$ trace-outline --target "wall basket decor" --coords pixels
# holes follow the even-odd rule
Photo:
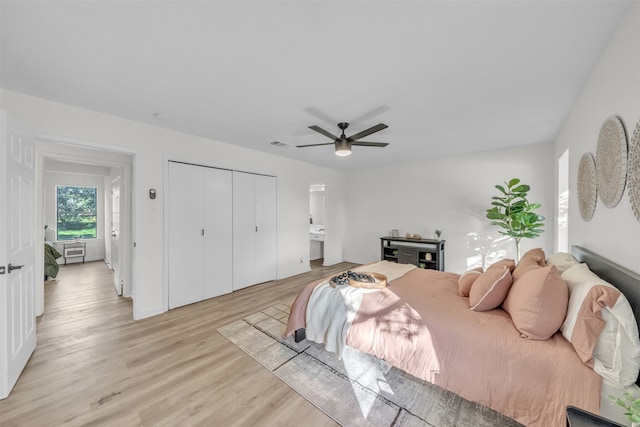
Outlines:
[[[639,119],[630,142],[629,153],[628,178],[628,190],[631,206],[636,219],[640,222],[640,119]]]
[[[621,119],[615,116],[611,116],[605,120],[601,128],[597,144],[596,155],[596,165],[597,187],[600,199],[606,208],[613,208],[618,204],[624,192],[627,175],[627,158],[628,152],[626,135]]]
[[[584,153],[581,158],[578,169],[577,185],[578,187],[578,202],[581,216],[584,221],[590,221],[594,214],[596,206],[597,196],[596,162],[592,153]]]

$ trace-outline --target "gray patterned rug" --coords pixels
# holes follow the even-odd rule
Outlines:
[[[289,312],[289,305],[281,304],[219,328],[220,333],[295,390],[307,400],[343,426],[381,426],[400,427],[449,426],[472,427],[521,426],[517,422],[482,405],[471,402],[429,383],[411,376],[372,356],[347,347],[341,360],[318,344],[305,340],[296,344],[292,337],[282,338]]]

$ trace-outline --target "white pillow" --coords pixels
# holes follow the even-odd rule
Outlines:
[[[589,365],[604,378],[620,386],[628,386],[636,381],[640,368],[640,341],[637,324],[633,312],[627,299],[618,289],[589,270],[588,265],[579,263],[568,268],[561,276],[568,285],[570,294],[567,316],[561,328],[564,337],[571,342],[582,360]]]
[[[555,265],[558,270],[558,273],[561,274],[569,268],[575,264],[580,263],[577,259],[570,254],[565,252],[558,252],[550,256],[546,261],[546,265]]]

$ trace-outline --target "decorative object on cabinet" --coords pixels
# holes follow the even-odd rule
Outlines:
[[[381,237],[381,260],[383,260],[405,264],[412,264],[422,268],[444,271],[445,265],[445,245],[445,240],[423,239],[414,239],[387,237]]]
[[[434,234],[434,236],[436,240],[440,240],[441,236],[442,230],[438,229],[435,229]]]
[[[491,220],[491,225],[497,225],[505,230],[498,233],[511,237],[516,245],[516,261],[520,261],[520,242],[522,238],[537,238],[543,231],[543,222],[545,218],[533,212],[542,206],[538,203],[530,203],[527,198],[528,193],[530,190],[530,185],[522,184],[518,178],[514,178],[504,184],[507,186],[497,185],[494,187],[499,190],[502,195],[492,197],[491,208],[487,209],[486,217]]]
[[[623,124],[618,116],[611,116],[606,119],[601,128],[598,140],[596,152],[596,166],[597,186],[600,199],[606,208],[611,208],[617,206],[624,192],[627,174],[627,157],[628,153],[626,136]]]
[[[595,211],[597,199],[597,189],[596,166],[595,160],[592,153],[584,153],[581,158],[578,169],[577,184],[577,190],[579,208],[582,219],[587,222],[591,220]]]
[[[640,119],[639,119],[632,137],[629,148],[628,181],[628,192],[632,209],[637,220],[640,221]]]

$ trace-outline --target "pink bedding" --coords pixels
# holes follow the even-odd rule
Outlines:
[[[346,344],[376,356],[409,373],[453,392],[469,400],[486,405],[526,425],[535,426],[565,426],[565,406],[573,405],[595,413],[599,413],[601,377],[590,368],[582,363],[571,345],[558,332],[548,341],[533,341],[522,338],[506,312],[500,309],[484,312],[470,311],[468,299],[458,296],[457,274],[417,269],[394,281],[385,289],[364,295],[358,312],[347,335]],[[293,305],[287,335],[303,326],[307,301],[316,281],[304,290]]]

